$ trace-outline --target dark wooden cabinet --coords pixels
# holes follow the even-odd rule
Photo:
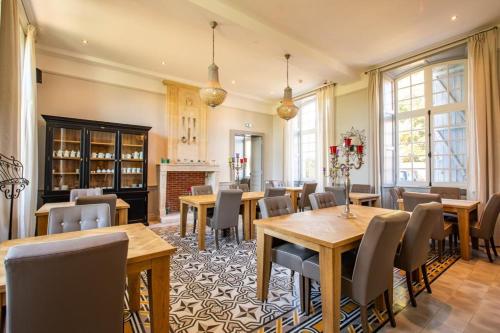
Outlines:
[[[140,222],[147,223],[148,201],[147,178],[148,134],[151,127],[85,120],[71,118],[43,115],[46,123],[45,177],[43,202],[54,202],[69,201],[70,190],[74,188],[89,188],[98,187],[103,188],[104,193],[115,193],[121,198],[130,204],[129,215],[129,223]]]

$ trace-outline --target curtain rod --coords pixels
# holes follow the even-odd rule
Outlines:
[[[497,26],[493,26],[474,33],[472,33],[463,37],[449,42],[418,53],[399,60],[388,63],[366,71],[364,73],[365,75],[375,70],[379,70],[387,68],[387,69],[397,64],[412,60],[413,61],[417,61],[411,59],[417,58],[426,54],[427,53],[435,51],[441,49],[445,49],[451,46],[458,45],[466,41],[471,37],[480,33],[486,32],[488,31],[497,29]]]
[[[293,97],[294,101],[295,99],[299,99],[308,95],[312,94],[316,91],[322,88],[327,86],[332,85],[335,87],[338,84],[334,82],[326,82],[321,85],[313,89],[303,92],[298,95]]]

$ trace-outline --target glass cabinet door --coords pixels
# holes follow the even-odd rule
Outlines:
[[[121,189],[129,189],[138,188],[143,189],[144,185],[143,177],[144,173],[144,154],[145,134],[136,134],[122,133],[121,136]]]
[[[63,128],[53,128],[52,141],[52,168],[51,172],[52,178],[51,187],[50,191],[67,191],[75,188],[79,188],[81,184],[81,179],[80,174],[81,168],[82,154],[81,149],[82,145],[81,141],[82,135],[82,131],[79,129]]]
[[[116,132],[110,132],[91,130],[89,132],[90,139],[89,161],[90,159],[89,168],[89,188],[95,188],[97,187],[105,189],[113,189],[115,185],[116,135]]]

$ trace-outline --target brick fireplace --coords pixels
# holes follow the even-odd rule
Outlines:
[[[206,172],[198,171],[172,171],[167,173],[167,194],[166,207],[169,212],[178,212],[180,208],[178,196],[189,195],[188,190],[193,186],[201,185],[205,185],[206,181]]]

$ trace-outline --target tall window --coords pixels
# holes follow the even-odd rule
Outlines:
[[[426,185],[430,182],[444,184],[465,185],[467,172],[466,167],[466,117],[467,113],[466,100],[466,68],[465,61],[459,60],[428,66],[400,77],[395,81],[396,125],[397,183],[404,185]],[[384,93],[384,113],[386,100]]]
[[[317,141],[316,126],[317,104],[316,96],[311,96],[298,101],[296,103],[300,110],[295,118],[291,122],[293,139],[292,144],[293,172],[293,180],[298,183],[317,179]]]

